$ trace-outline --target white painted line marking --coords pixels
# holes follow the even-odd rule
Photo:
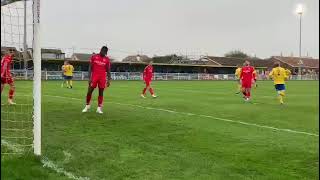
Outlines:
[[[53,170],[59,174],[62,174],[67,177],[71,179],[78,180],[90,180],[90,178],[86,177],[81,177],[77,176],[70,172],[68,172],[61,167],[60,167],[52,161],[47,158],[48,157],[43,157],[41,160],[42,165],[43,163],[43,167],[45,167],[49,168]],[[15,145],[5,140],[1,140],[1,145],[3,145],[7,147],[11,150],[15,152],[16,153],[23,153],[23,150],[19,148]],[[71,154],[65,151],[63,151],[65,155],[65,159],[64,162],[67,161],[69,161],[71,157]]]
[[[43,167],[46,167],[51,169],[60,174],[62,174],[67,177],[71,179],[78,180],[90,180],[90,178],[86,177],[79,177],[70,172],[68,172],[54,163],[54,162],[49,160],[49,159],[45,157],[41,159],[41,161],[43,165]]]

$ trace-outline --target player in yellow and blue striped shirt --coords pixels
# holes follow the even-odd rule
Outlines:
[[[284,103],[283,99],[285,95],[285,80],[288,78],[286,70],[284,68],[280,67],[280,63],[278,62],[276,62],[273,69],[272,70],[269,74],[269,77],[273,79],[276,91],[277,91],[278,97],[280,104],[282,104]]]
[[[62,88],[64,83],[68,84],[67,85],[67,88],[72,88],[72,86],[73,82],[72,82],[74,67],[67,61],[66,60],[63,66],[62,65],[63,75],[65,80],[62,85]]]
[[[236,95],[237,93],[238,95],[241,91],[241,86],[242,88],[241,83],[240,75],[241,73],[241,65],[238,65],[236,70],[235,73],[235,77],[237,81],[237,86],[238,84],[237,89]]]

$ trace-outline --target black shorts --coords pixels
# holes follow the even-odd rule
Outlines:
[[[65,80],[71,80],[73,77],[74,76],[64,76]]]

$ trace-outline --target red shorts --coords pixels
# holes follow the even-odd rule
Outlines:
[[[150,85],[152,81],[150,80],[144,80],[146,85],[146,86],[150,86]]]
[[[242,88],[251,88],[252,84],[252,81],[243,81],[242,79]]]
[[[14,81],[12,77],[1,77],[1,84],[6,84],[13,85],[14,83]]]
[[[91,78],[91,82],[90,86],[93,88],[96,88],[98,86],[99,89],[103,89],[107,87],[106,86],[107,81],[105,77],[100,77],[94,76]]]

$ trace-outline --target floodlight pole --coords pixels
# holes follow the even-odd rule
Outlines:
[[[301,40],[302,32],[301,34],[302,28],[302,13],[299,13],[299,22],[300,20],[299,27],[299,56],[301,59],[301,43],[302,45]]]
[[[301,55],[302,39],[302,12],[297,13],[299,14],[299,56],[301,62]],[[300,77],[300,81],[302,78],[302,64],[299,64],[299,68],[298,73]]]

